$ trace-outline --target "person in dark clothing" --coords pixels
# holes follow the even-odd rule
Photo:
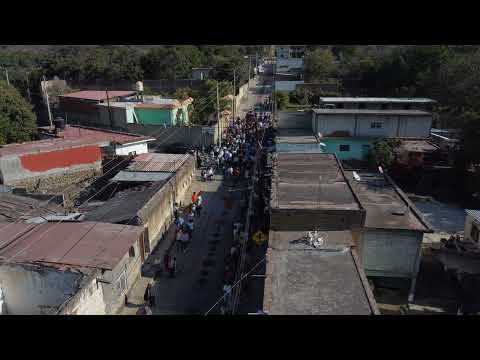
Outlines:
[[[175,275],[176,267],[176,257],[175,257],[170,261],[169,266],[170,276],[172,279]]]
[[[148,284],[145,291],[144,295],[144,299],[145,303],[149,306],[151,306],[152,299],[151,288],[151,284]]]

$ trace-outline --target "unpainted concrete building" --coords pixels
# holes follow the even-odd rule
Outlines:
[[[362,229],[365,219],[365,211],[346,178],[342,167],[334,154],[306,153],[277,153],[272,180],[272,193],[270,202],[271,214],[271,229],[278,231],[309,230],[320,229],[324,231],[337,231],[357,229]]]
[[[97,315],[114,314],[120,310],[125,302],[125,298],[140,275],[141,265],[145,255],[143,249],[144,229],[140,227],[92,222],[76,222],[74,223],[53,223],[33,224],[15,223],[1,229],[0,244],[0,285],[4,298],[4,312],[13,315],[52,315],[56,314],[67,315]]]
[[[403,278],[411,280],[409,301],[413,301],[416,278],[419,270],[422,244],[424,233],[432,233],[433,231],[430,225],[423,217],[421,213],[389,176],[385,174],[357,171],[357,180],[352,170],[345,173],[355,193],[366,212],[365,225],[361,232],[355,232],[354,237],[359,253],[362,265],[367,275],[372,277]]]
[[[322,244],[318,246],[312,246],[305,238],[306,232],[296,231],[271,231],[269,235],[269,246],[267,254],[267,266],[264,293],[263,311],[270,315],[379,315],[379,310],[353,245],[351,231],[326,231],[320,233]]]

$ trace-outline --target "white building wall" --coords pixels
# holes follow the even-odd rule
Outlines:
[[[132,144],[120,145],[119,144],[115,145],[115,154],[118,155],[129,155],[129,153],[134,152],[138,155],[139,154],[149,153],[148,152],[148,144],[145,140],[145,142]]]
[[[59,313],[61,315],[106,315],[106,309],[102,285],[96,281],[96,276],[92,276],[89,280],[75,296],[72,300],[68,302],[65,306]]]
[[[431,116],[382,115],[342,114],[318,114],[312,122],[313,131],[323,136],[327,136],[336,131],[349,131],[351,136],[372,137],[401,137],[424,138],[429,137],[432,120]],[[382,122],[381,128],[372,128],[372,122]],[[355,131],[355,115],[357,119],[357,126]]]
[[[356,136],[375,137],[396,137],[397,116],[365,115],[357,115],[357,132]],[[372,122],[382,122],[382,128],[372,128]]]
[[[354,136],[355,124],[355,116],[346,114],[347,115],[317,115],[316,128],[313,129],[315,133],[318,133],[322,136],[328,136],[332,133],[336,131],[348,131],[352,137]]]
[[[39,267],[23,265],[2,265],[0,268],[0,285],[3,289],[6,312],[12,315],[33,315],[52,314],[71,296],[75,294],[82,279],[83,275],[78,273],[74,273],[69,271],[61,271],[43,266]]]
[[[426,138],[430,136],[430,132],[432,121],[432,116],[401,116],[400,119],[399,137],[413,137]]]

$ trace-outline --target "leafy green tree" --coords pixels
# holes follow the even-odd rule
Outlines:
[[[374,168],[381,165],[384,169],[388,169],[392,163],[394,159],[394,148],[400,144],[396,141],[392,140],[387,140],[383,139],[381,140],[377,140],[374,142],[372,151],[370,153],[369,158],[370,166]]]
[[[289,103],[289,97],[288,93],[282,92],[277,92],[279,91],[275,92],[275,98],[274,98],[278,109],[281,110],[283,110],[287,108]]]
[[[338,72],[338,66],[336,62],[336,58],[330,50],[317,49],[310,52],[307,52],[304,59],[305,65],[305,76],[311,80],[317,81],[321,81],[333,76]]]
[[[0,144],[29,141],[33,139],[36,132],[36,118],[31,107],[15,88],[4,81],[0,81]]]

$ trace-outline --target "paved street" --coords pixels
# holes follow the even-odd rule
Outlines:
[[[158,269],[158,265],[162,263],[165,252],[170,248],[170,254],[177,257],[177,272],[174,278],[170,278],[165,272],[153,281],[153,290],[155,297],[155,304],[152,308],[153,315],[198,314],[205,314],[222,296],[224,269],[224,259],[230,249],[233,239],[233,222],[240,220],[240,211],[242,204],[247,200],[245,185],[240,183],[233,189],[228,181],[224,183],[222,175],[216,175],[211,182],[200,182],[200,170],[196,170],[196,178],[192,182],[183,200],[184,205],[189,205],[192,192],[202,191],[204,202],[201,216],[195,220],[195,226],[191,246],[185,253],[176,250],[176,245],[172,246],[175,229],[173,223],[165,238],[147,261]],[[149,279],[145,277],[139,280],[129,296],[129,305],[122,310],[121,314],[135,314],[143,302],[143,295]],[[247,111],[263,100],[267,95],[255,94],[253,85],[252,90],[246,102],[240,105],[240,117],[244,117]],[[219,306],[216,306],[209,314],[219,314]],[[144,268],[148,270],[148,264]]]

